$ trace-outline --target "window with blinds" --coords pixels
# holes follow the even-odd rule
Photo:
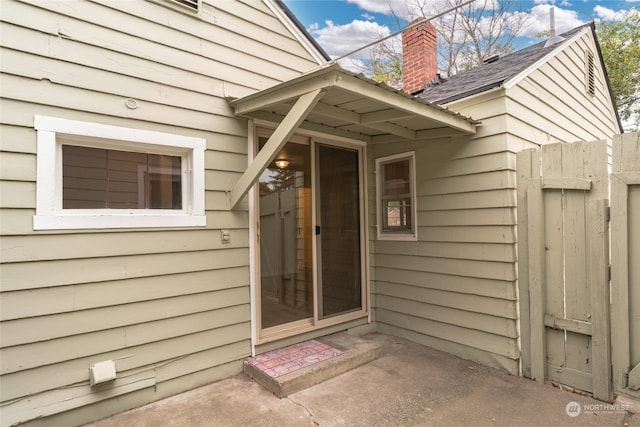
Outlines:
[[[207,141],[203,138],[51,117],[34,116],[34,126],[37,132],[37,146],[36,213],[34,217],[34,229],[69,229],[187,227],[207,225],[204,207],[205,179],[204,160]]]

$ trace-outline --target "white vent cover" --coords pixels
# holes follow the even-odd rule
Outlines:
[[[172,0],[173,2],[193,10],[196,11],[198,10],[198,0]]]
[[[111,381],[116,379],[116,369],[115,364],[113,360],[109,360],[105,361],[99,362],[93,364],[89,366],[90,385],[92,386],[103,383]]]

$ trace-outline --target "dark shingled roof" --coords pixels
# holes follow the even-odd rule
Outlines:
[[[427,101],[439,104],[444,104],[498,87],[523,71],[563,44],[562,42],[551,44],[545,48],[546,40],[544,41],[507,55],[492,62],[482,64],[467,71],[462,72],[440,81],[436,81],[415,95]],[[564,33],[559,36],[568,39],[583,29],[590,26],[594,28],[594,23],[589,23]]]

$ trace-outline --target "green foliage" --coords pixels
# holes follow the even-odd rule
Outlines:
[[[640,11],[636,8],[632,8],[625,15],[621,21],[601,22],[598,26],[597,31],[604,62],[607,70],[614,98],[616,102],[621,119],[629,125],[627,130],[640,130]]]
[[[539,32],[534,36],[538,39],[547,39],[551,37],[551,30],[545,30],[540,32]]]
[[[370,76],[375,80],[386,84],[396,89],[402,89],[403,76],[402,57],[396,50],[392,41],[386,41],[372,48],[370,59],[368,63]]]
[[[402,65],[402,58],[398,55],[387,55],[389,56],[373,58],[371,63],[372,67],[372,78],[377,81],[382,82],[397,89],[402,87],[402,80],[403,76]]]

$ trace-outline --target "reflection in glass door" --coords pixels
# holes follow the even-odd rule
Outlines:
[[[310,145],[289,142],[259,179],[260,204],[260,269],[261,281],[260,292],[261,323],[262,329],[268,328],[313,317],[313,271],[311,221],[311,164]],[[261,145],[267,141],[261,138]]]
[[[319,318],[324,318],[362,308],[361,283],[361,259],[359,166],[358,151],[318,144],[317,149],[318,177],[317,193],[319,201],[318,224],[317,232],[319,236],[317,242],[318,246],[320,279],[318,287],[319,299]]]
[[[360,151],[316,142],[298,137],[285,145],[259,179],[259,241],[260,255],[258,297],[260,328],[267,336],[273,334],[278,336],[315,327],[327,322],[341,322],[340,315],[356,312],[353,316],[364,314],[362,287],[363,280],[360,169]],[[266,138],[259,138],[259,149],[266,143]]]

